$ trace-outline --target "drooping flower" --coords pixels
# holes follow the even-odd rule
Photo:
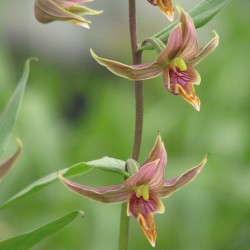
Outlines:
[[[154,247],[157,235],[153,214],[158,213],[164,213],[165,209],[161,199],[167,197],[195,178],[207,161],[207,155],[203,160],[203,161],[196,166],[190,169],[181,175],[168,180],[165,179],[165,168],[167,161],[167,154],[160,135],[158,134],[154,147],[146,160],[139,169],[135,173],[131,173],[130,177],[123,183],[118,185],[96,188],[83,185],[71,181],[58,174],[60,179],[67,188],[81,195],[100,202],[107,203],[127,202],[127,214],[128,216],[132,215],[137,219],[145,235],[153,247]]]
[[[158,6],[163,14],[171,21],[173,21],[174,15],[174,10],[172,6],[172,0],[146,0],[153,5]]]
[[[94,1],[92,0],[36,0],[35,3],[34,10],[36,18],[39,22],[44,23],[49,23],[55,21],[70,21],[75,24],[79,25],[83,27],[88,28],[91,21],[85,19],[80,15],[96,15],[102,13],[102,11],[97,11],[78,4]]]
[[[164,84],[169,92],[175,95],[180,95],[197,110],[200,111],[200,101],[195,92],[193,85],[199,85],[201,80],[199,73],[195,70],[194,66],[198,64],[201,60],[216,48],[219,42],[219,38],[216,32],[214,37],[208,44],[199,49],[197,36],[193,22],[190,16],[178,5],[177,6],[180,15],[178,24],[174,27],[169,36],[167,45],[163,47],[156,61],[148,63],[130,66],[111,60],[99,57],[91,49],[91,54],[98,63],[108,68],[112,72],[117,75],[132,80],[144,80],[156,77],[161,74],[163,75]]]

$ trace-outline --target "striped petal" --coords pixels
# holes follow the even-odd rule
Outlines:
[[[167,161],[167,153],[163,142],[162,141],[160,134],[158,134],[155,144],[155,145],[149,156],[148,161],[156,159],[160,159],[160,160],[154,173],[148,184],[150,190],[157,190],[161,188],[163,186],[165,177],[165,172]]]
[[[175,94],[173,90],[171,88],[170,82],[169,69],[170,68],[166,67],[163,72],[163,78],[164,84],[167,89],[170,93]]]
[[[161,214],[165,212],[165,208],[160,198],[155,193],[151,192],[150,191],[149,198],[150,199],[144,200],[144,198],[142,196],[138,197],[137,198],[136,193],[132,193],[129,198],[128,200],[127,215],[129,216],[132,214],[136,219],[138,216],[138,214],[140,214],[145,217],[148,213],[159,213]]]
[[[170,87],[166,86],[171,93],[180,95],[188,102],[198,111],[200,110],[200,102],[199,98],[195,95],[195,91],[193,85],[194,84],[199,85],[201,80],[199,73],[191,66],[188,65],[186,70],[182,71],[177,68],[175,70],[170,68],[169,73],[170,83],[167,83],[171,86]],[[166,79],[165,72],[164,74],[164,75]],[[164,82],[166,81],[165,79]]]
[[[68,8],[75,5],[85,3],[91,2],[94,0],[51,0],[51,1],[55,2],[55,3],[63,8]]]
[[[145,235],[153,247],[155,245],[156,237],[157,237],[157,233],[154,222],[153,214],[156,213],[164,213],[165,209],[165,208],[160,198],[154,193],[150,193],[149,198],[150,199],[144,200],[142,196],[138,197],[137,197],[135,193],[132,193],[128,201],[127,212],[128,216],[132,214],[138,221]]]
[[[147,185],[153,178],[155,173],[156,173],[160,160],[161,159],[157,159],[157,160],[150,162],[142,166],[137,173],[136,173],[127,179],[124,183],[127,186],[131,188],[140,186],[141,185]]]
[[[171,59],[172,59],[177,55],[179,50],[180,50],[182,43],[182,28],[181,23],[178,23],[175,27],[171,32],[169,36],[169,38],[166,47],[161,53],[158,58],[158,63],[163,64],[169,63]]]
[[[153,247],[155,247],[155,244],[157,236],[157,231],[155,226],[153,214],[151,213],[150,213],[145,216],[145,217],[140,214],[138,215],[137,219],[139,223],[144,234],[152,246]]]
[[[174,10],[172,6],[172,0],[156,0],[156,4],[160,9],[163,14],[172,22],[174,18]]]
[[[185,87],[180,86],[182,85],[176,84],[175,87],[175,92],[179,94],[183,97],[183,99],[189,103],[198,111],[200,111],[200,101],[198,97],[196,96],[194,88],[192,83],[188,82],[185,86]]]
[[[193,58],[189,59],[188,63],[193,64],[191,65],[196,65],[205,57],[210,53],[218,46],[219,42],[219,38],[218,34],[214,31],[215,36],[214,37],[208,44],[201,48],[198,54]]]
[[[169,196],[185,185],[191,182],[198,174],[206,163],[207,161],[207,154],[201,163],[200,163],[196,166],[190,169],[186,172],[180,176],[174,178],[169,180],[166,180],[162,189],[156,193],[160,196],[158,197],[163,197],[165,198]]]
[[[158,133],[155,144],[147,159],[142,165],[138,172],[133,175],[125,181],[125,185],[128,186],[133,187],[137,187],[141,185],[147,185],[150,191],[159,189],[163,186],[165,177],[165,168],[167,160],[167,156],[165,148],[160,135]]]
[[[182,25],[182,45],[180,50],[178,56],[183,58],[186,62],[187,61],[197,55],[199,49],[197,36],[194,24],[191,18],[182,8],[178,3],[177,5],[177,9],[180,15],[180,18],[179,18]]]
[[[92,56],[100,65],[104,66],[108,69],[113,73],[121,77],[131,80],[144,80],[156,77],[162,73],[162,66],[160,65],[156,62],[149,63],[136,65],[131,66],[120,63],[116,61],[111,60],[99,57],[91,50],[90,51]]]
[[[83,14],[94,15],[102,13],[102,11],[97,11],[83,6],[77,5],[76,4],[85,2],[87,1],[77,1],[47,0],[36,0],[34,8],[35,15],[37,20],[42,23],[49,23],[55,21],[70,21],[73,23],[77,24],[86,28],[89,28],[89,23],[92,23],[81,16],[78,14]]]
[[[76,193],[94,200],[105,203],[109,203],[126,202],[131,192],[131,189],[127,187],[123,184],[111,186],[96,188],[83,185],[73,182],[69,180],[64,177],[59,173],[58,172],[58,177],[65,186],[72,191]]]
[[[164,15],[171,21],[173,21],[174,15],[174,10],[172,6],[172,0],[146,0],[150,3],[155,6],[158,6]]]
[[[186,70],[183,70],[183,71],[178,68],[174,69],[170,69],[169,72],[170,81],[170,85],[173,85],[178,84],[185,88],[185,85],[189,82],[196,85],[199,85],[201,81],[201,78],[197,70],[195,70],[192,66],[188,65],[187,66]]]

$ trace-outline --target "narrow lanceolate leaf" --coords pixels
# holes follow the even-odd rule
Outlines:
[[[64,227],[71,222],[77,217],[79,216],[79,215],[83,217],[84,213],[81,211],[74,211],[61,218],[44,225],[33,230],[7,239],[2,241],[0,241],[0,249],[3,250],[9,250],[13,249],[18,250],[27,250],[29,249],[47,237]]]
[[[31,58],[26,61],[24,69],[23,74],[15,90],[7,104],[0,118],[0,157],[2,156],[5,150],[6,144],[13,129],[15,125],[20,108],[22,101],[25,88],[27,80],[29,75],[30,61],[35,59]]]
[[[103,158],[96,160],[88,162],[82,162],[74,165],[68,168],[63,169],[58,171],[63,175],[63,176],[68,177],[80,175],[84,174],[89,171],[95,168],[100,169],[106,171],[118,173],[128,177],[128,173],[125,170],[125,165],[126,165],[125,161],[123,161],[116,159],[107,157],[103,157]],[[0,206],[0,210],[8,207],[28,196],[43,188],[52,183],[58,179],[57,174],[57,172],[54,172],[34,182],[13,196]]]
[[[20,140],[17,140],[18,145],[18,149],[17,150],[12,156],[5,160],[1,162],[0,163],[0,183],[2,179],[7,173],[11,168],[19,156],[21,152],[22,148],[22,144]]]
[[[225,5],[229,3],[230,0],[206,0],[196,6],[189,12],[188,12],[191,17],[192,17],[194,24],[196,28],[197,29],[203,26],[209,22],[216,14],[222,10]],[[164,29],[151,37],[153,38],[157,38],[161,40],[162,42],[166,42],[169,36],[171,30],[176,26],[177,22],[176,20]],[[139,47],[139,50],[153,49],[152,45],[148,44]]]

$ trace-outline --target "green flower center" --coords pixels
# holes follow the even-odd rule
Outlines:
[[[136,192],[136,196],[139,198],[141,196],[142,196],[144,200],[148,200],[149,198],[149,193],[148,186],[146,185],[141,185],[137,188]]]
[[[188,69],[187,68],[185,61],[181,58],[179,57],[175,57],[177,58],[172,59],[170,63],[174,71],[176,70],[176,68],[180,69],[180,71],[184,71]]]

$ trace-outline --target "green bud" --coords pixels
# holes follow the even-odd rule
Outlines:
[[[128,159],[126,162],[126,166],[127,172],[128,172],[130,176],[138,172],[140,166],[139,166],[138,162],[132,159]]]

